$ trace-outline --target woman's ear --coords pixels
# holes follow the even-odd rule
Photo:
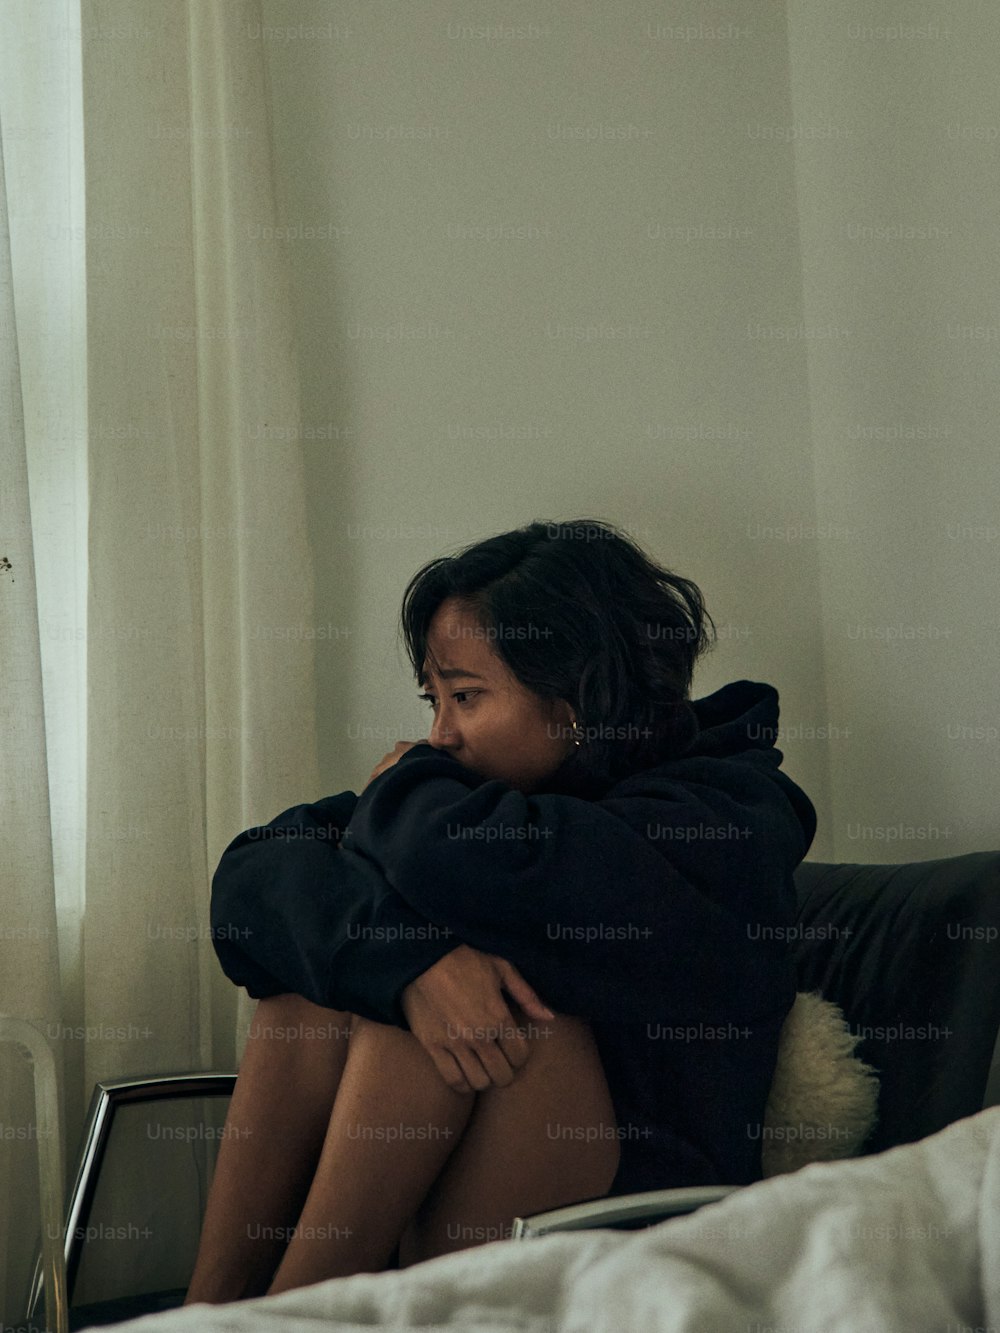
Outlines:
[[[567,753],[571,753],[576,748],[573,735],[574,728],[578,720],[575,708],[565,700],[558,699],[553,701],[552,714],[552,720],[559,728],[559,736],[565,739],[567,746]]]

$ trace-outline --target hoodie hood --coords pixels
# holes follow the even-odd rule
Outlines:
[[[678,767],[707,758],[764,769],[784,794],[799,820],[805,842],[804,857],[812,844],[817,828],[817,814],[810,797],[780,768],[784,755],[775,743],[778,734],[779,698],[776,688],[768,683],[738,680],[693,703],[701,730],[693,745],[679,760]]]
[[[780,768],[784,755],[775,744],[778,734],[779,694],[772,684],[742,679],[733,681],[701,699],[689,701],[700,729],[687,749],[650,767],[644,774],[633,774],[612,782],[599,782],[581,770],[571,755],[542,788],[546,792],[571,795],[591,800],[614,796],[634,782],[643,782],[646,773],[683,781],[718,783],[722,788],[743,782],[740,775],[747,767],[766,772],[788,800],[800,824],[805,845],[803,857],[813,842],[817,826],[816,810],[807,794]],[[705,769],[704,760],[723,761],[723,767]]]
[[[752,750],[771,751],[779,764],[783,756],[774,749],[779,711],[777,690],[767,683],[739,680],[726,685],[702,699],[689,701],[698,729],[687,748],[677,751],[661,762],[700,757],[726,758]],[[576,753],[571,754],[545,783],[543,791],[597,799],[621,781],[627,780],[627,775],[614,780],[601,781],[581,769]]]
[[[737,679],[702,699],[691,701],[699,723],[699,734],[683,757],[688,758],[697,756],[726,758],[750,750],[773,750],[778,734],[779,696],[775,687],[766,683]]]

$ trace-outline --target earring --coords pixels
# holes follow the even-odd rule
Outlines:
[[[574,716],[571,720],[572,732],[574,745],[578,747],[581,745],[581,741],[576,734],[578,724],[576,719]]]

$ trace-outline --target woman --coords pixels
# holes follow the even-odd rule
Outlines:
[[[377,765],[360,797],[349,791],[287,812],[229,845],[213,880],[212,937],[226,975],[260,1000],[239,1070],[186,1303],[228,1301],[353,1273],[409,1263],[507,1235],[513,1216],[634,1189],[715,1183],[745,1184],[760,1178],[760,1128],[782,1024],[795,996],[794,973],[784,938],[796,912],[792,872],[808,851],[817,825],[811,801],[779,768],[777,691],[767,684],[738,680],[700,701],[689,697],[694,662],[710,643],[698,587],[658,565],[612,525],[588,518],[570,523],[535,522],[426,564],[405,590],[401,622],[412,667],[434,714],[428,739],[401,743]]]

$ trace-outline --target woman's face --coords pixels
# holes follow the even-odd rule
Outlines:
[[[495,651],[485,629],[453,598],[441,603],[430,624],[421,685],[430,697],[434,717],[428,741],[483,777],[500,779],[526,794],[536,789],[555,771],[575,748],[571,735],[571,708],[562,700],[545,702],[519,682]]]

